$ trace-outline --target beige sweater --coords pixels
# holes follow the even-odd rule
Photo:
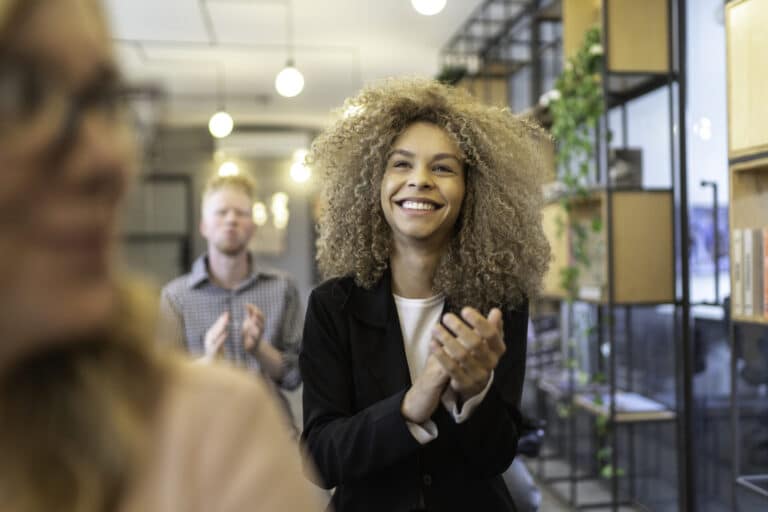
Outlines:
[[[176,369],[158,415],[147,466],[120,512],[169,512],[318,511],[323,509],[319,493],[304,476],[298,446],[289,438],[281,416],[264,386],[250,377],[229,369],[180,363]]]

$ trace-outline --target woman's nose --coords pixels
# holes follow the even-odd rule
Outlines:
[[[432,173],[427,165],[417,164],[414,167],[409,177],[408,184],[409,186],[420,189],[428,189],[433,187],[434,183]]]
[[[65,173],[68,183],[91,196],[120,196],[136,161],[129,130],[126,126],[105,117],[96,112],[88,112],[80,119],[68,141],[68,146],[61,156],[64,160]]]

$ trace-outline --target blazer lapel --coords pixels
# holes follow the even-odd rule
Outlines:
[[[391,290],[391,279],[388,271],[371,291],[357,287],[351,298],[350,307],[355,318],[360,321],[360,332],[355,333],[355,343],[359,343],[366,356],[367,365],[385,396],[389,396],[409,387],[411,382],[400,325]]]

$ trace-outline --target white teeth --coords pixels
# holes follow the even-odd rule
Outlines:
[[[435,210],[435,205],[428,203],[419,202],[413,201],[406,201],[402,203],[402,207],[406,209],[419,210]]]

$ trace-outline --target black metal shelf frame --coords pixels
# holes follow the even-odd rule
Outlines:
[[[676,126],[677,130],[670,129],[670,143],[675,239],[673,259],[678,269],[675,299],[670,303],[675,309],[675,339],[679,340],[675,360],[676,374],[681,377],[676,387],[675,419],[664,420],[675,422],[677,437],[680,446],[678,464],[679,509],[695,512],[692,411],[692,385],[693,373],[691,332],[688,320],[691,311],[689,283],[690,275],[687,254],[688,227],[687,173],[685,117],[686,107],[686,0],[669,0],[668,30],[670,71],[666,73],[644,72],[604,72],[603,88],[606,110],[596,134],[596,180],[605,192],[607,215],[606,223],[608,276],[614,276],[614,262],[611,247],[613,236],[612,216],[614,187],[607,172],[608,144],[602,142],[608,129],[608,116],[613,109],[621,109],[623,144],[627,141],[627,103],[656,90],[667,88],[669,103],[669,126]],[[534,104],[542,93],[542,56],[547,52],[563,47],[559,32],[552,40],[542,40],[542,24],[558,24],[561,20],[561,2],[557,0],[486,0],[475,10],[467,21],[441,50],[442,66],[465,66],[471,76],[483,76],[483,68],[498,68],[510,78],[523,69],[530,67],[530,96]],[[605,310],[611,317],[615,307],[624,307],[630,310],[632,305],[616,303],[613,278],[608,278],[608,300],[598,305],[598,325],[607,325],[607,334],[600,327],[597,331],[598,347],[602,344],[606,335],[610,344],[608,367],[610,395],[615,398],[617,392],[616,351],[614,345],[617,325],[603,317]],[[578,482],[592,477],[577,474],[574,454],[575,436],[574,417],[570,415],[568,431],[571,468],[568,477],[547,478],[540,469],[540,476],[549,481],[570,481],[570,496],[564,499],[579,509],[594,508],[595,504],[579,506],[575,489]],[[626,502],[619,499],[618,478],[615,471],[611,481],[611,502],[597,505],[615,510]],[[613,469],[618,467],[618,452],[617,435],[614,427],[611,437],[611,461]],[[617,426],[616,399],[611,399],[609,421]],[[607,33],[608,2],[602,10],[603,26]],[[570,391],[573,392],[573,373],[571,369]],[[606,63],[610,49],[606,47]],[[634,432],[630,423],[630,436]]]
[[[733,454],[732,469],[732,484],[733,488],[731,505],[734,512],[740,511],[737,489],[745,489],[752,494],[755,498],[765,502],[768,508],[768,474],[751,475],[741,474],[741,424],[739,388],[739,371],[736,353],[736,342],[741,334],[740,331],[743,326],[750,326],[757,329],[767,329],[768,325],[754,322],[735,320],[731,319],[729,330],[729,337],[731,341],[731,359],[730,363],[731,383],[730,403],[731,445]]]
[[[547,52],[557,52],[562,44],[559,34],[549,40],[542,38],[540,27],[545,24],[554,25],[559,24],[561,18],[560,9],[560,0],[485,0],[471,15],[443,47],[440,53],[440,63],[442,67],[464,67],[471,77],[485,77],[488,69],[504,69],[506,79],[528,67],[532,67],[530,87],[532,98],[538,98],[541,94],[541,56]]]

